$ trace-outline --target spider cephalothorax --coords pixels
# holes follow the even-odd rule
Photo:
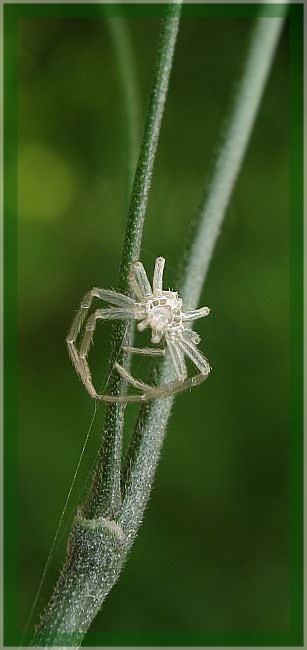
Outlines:
[[[152,330],[152,335],[151,339],[152,343],[159,343],[164,335],[171,329],[174,330],[182,327],[182,314],[181,312],[182,300],[178,298],[178,294],[170,291],[162,291],[160,294],[154,297],[148,297],[148,300],[142,304],[143,313],[141,311],[141,316],[143,319],[137,324],[137,330],[142,331],[149,326]]]
[[[209,363],[197,347],[201,338],[189,327],[193,321],[208,315],[210,311],[208,307],[186,311],[182,311],[182,301],[177,292],[163,290],[163,273],[165,261],[164,257],[157,257],[155,264],[152,287],[150,284],[141,261],[130,264],[129,281],[133,298],[111,290],[94,288],[85,295],[67,337],[67,344],[72,361],[88,392],[92,397],[100,400],[117,402],[140,401],[166,397],[194,386],[206,379],[210,371]],[[137,329],[142,331],[150,327],[152,331],[151,338],[152,343],[159,343],[164,339],[166,348],[146,348],[124,347],[124,351],[153,356],[169,354],[174,368],[176,379],[162,386],[150,386],[135,378],[119,364],[115,362],[115,367],[121,376],[137,389],[142,390],[141,394],[99,395],[94,388],[88,364],[87,357],[96,323],[98,319],[119,320],[138,320]],[[94,297],[99,298],[113,306],[97,310],[87,317],[79,350],[75,344],[84,323]],[[188,377],[185,357],[188,357],[199,370],[197,375]]]

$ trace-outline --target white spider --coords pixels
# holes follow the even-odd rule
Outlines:
[[[209,363],[197,347],[200,341],[199,335],[184,325],[208,315],[210,310],[206,307],[184,312],[182,308],[182,301],[177,292],[163,290],[163,273],[165,261],[164,257],[158,257],[155,262],[152,288],[142,263],[138,261],[131,264],[129,272],[129,284],[135,299],[114,291],[94,288],[85,295],[66,339],[71,360],[84,385],[90,396],[96,399],[112,402],[122,402],[145,401],[158,398],[164,398],[197,385],[208,377],[210,370]],[[99,395],[94,388],[87,358],[96,325],[98,319],[119,320],[138,320],[137,329],[141,331],[150,326],[152,332],[151,341],[156,344],[165,339],[166,348],[149,348],[123,347],[123,351],[153,356],[169,354],[174,368],[176,379],[162,386],[150,386],[135,378],[116,361],[115,366],[119,374],[135,388],[140,390],[142,394]],[[96,297],[114,306],[98,309],[87,318],[79,349],[75,345],[95,296]],[[185,356],[189,358],[200,372],[192,377],[188,377]]]

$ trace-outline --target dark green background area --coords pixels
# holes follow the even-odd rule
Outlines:
[[[289,278],[289,27],[286,23],[244,163],[220,237],[200,303],[211,306],[210,317],[197,323],[204,351],[214,369],[206,384],[177,398],[150,503],[130,559],[90,631],[107,635],[89,635],[84,643],[126,644],[128,637],[147,646],[165,638],[167,643],[192,643],[196,635],[221,635],[239,645],[243,636],[285,639],[292,628],[290,617],[290,580],[295,589],[290,571]],[[81,297],[91,286],[116,287],[126,216],[124,127],[121,89],[108,25],[104,18],[23,17],[18,21],[18,399],[19,515],[18,624],[20,632],[25,624],[95,407],[75,375],[65,350],[65,337]],[[240,77],[253,24],[252,17],[195,17],[182,20],[153,180],[141,255],[150,277],[156,255],[166,256],[165,287],[176,288],[177,273],[189,228],[217,154],[220,135]],[[141,114],[145,114],[160,23],[157,17],[128,18],[140,82]],[[98,407],[88,448],[72,499],[77,504],[92,466],[101,431],[104,406]],[[109,326],[99,326],[89,359],[97,385],[103,382],[107,367]],[[65,547],[65,534],[50,567],[41,603],[47,598],[62,561]],[[137,412],[133,406],[127,406],[127,439]],[[137,359],[136,375],[146,375],[145,362]],[[299,242],[293,256],[302,255]]]

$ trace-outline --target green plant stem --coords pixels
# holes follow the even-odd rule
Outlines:
[[[107,594],[116,580],[139,528],[149,496],[173,400],[173,399],[156,400],[142,407],[127,458],[123,484],[123,498],[113,519],[102,512],[99,493],[95,493],[90,510],[96,514],[87,517],[84,507],[77,515],[70,538],[67,559],[58,583],[35,638],[35,643],[42,645],[76,645],[80,642]],[[192,245],[187,266],[187,277],[183,284],[183,298],[190,307],[196,307],[225,210],[244,155],[281,27],[282,19],[259,19],[256,26],[241,83],[220,158],[217,163],[206,203],[199,211],[199,223],[195,241]],[[156,147],[155,136],[157,125],[149,111],[144,133],[151,132],[153,139],[149,145],[143,142],[132,197],[121,265],[120,282],[122,289],[127,287],[127,273],[130,261],[139,257],[142,230]],[[168,363],[163,363],[159,382],[167,382],[172,376],[172,371]],[[150,105],[160,112],[161,107],[153,92]],[[112,453],[107,459],[108,464],[112,462]],[[147,168],[143,165],[146,158]],[[104,485],[101,479],[100,488]]]
[[[133,187],[123,248],[119,285],[121,291],[129,292],[128,273],[131,262],[139,259],[140,255],[142,236],[156,152],[160,130],[167,94],[180,18],[180,2],[168,5],[168,16],[164,20],[163,28],[159,39],[155,72],[149,100],[138,162]]]
[[[230,116],[228,129],[215,168],[205,202],[201,204],[198,215],[198,226],[189,252],[181,294],[185,304],[190,309],[196,308],[200,296],[219,231],[247,146],[283,23],[283,18],[259,18],[255,26],[237,97]],[[128,535],[131,544],[136,535],[148,500],[173,403],[173,397],[165,400],[156,400],[142,408],[126,461],[124,488],[125,496],[118,521]],[[167,360],[161,364],[159,384],[164,384],[173,379],[173,369]]]
[[[168,15],[164,20],[158,44],[158,49],[153,81],[149,101],[142,140],[129,209],[126,232],[124,238],[119,277],[119,291],[129,294],[128,273],[131,262],[139,259],[143,228],[159,135],[166,99],[179,23],[179,5],[169,5]],[[122,443],[125,406],[121,404],[108,404],[106,409],[103,438],[103,443],[100,450],[92,489],[83,508],[84,517],[91,518],[103,516],[116,519],[121,507],[121,471]],[[132,344],[132,324],[116,322],[113,329],[111,367],[112,369],[115,359],[125,366],[128,360],[122,349],[123,345]],[[111,371],[109,385],[110,393],[115,394],[122,392],[124,383],[116,371]]]
[[[129,540],[117,520],[121,509],[121,459],[124,406],[119,404],[109,404],[106,409],[104,435],[92,487],[88,499],[77,515],[70,535],[66,560],[63,569],[50,601],[42,617],[32,643],[38,645],[78,646],[119,574],[129,548]],[[133,187],[123,248],[119,279],[119,290],[125,293],[129,290],[127,276],[131,262],[139,258],[144,221],[160,129],[167,93],[179,23],[180,4],[170,4],[160,35],[154,78],[148,107],[140,153]],[[127,362],[120,350],[123,343],[131,337],[125,326],[114,327],[113,344],[113,354],[123,362]],[[122,389],[122,382],[116,373],[112,373],[110,379],[110,391],[116,394]]]
[[[181,291],[185,305],[189,309],[197,306],[215,246],[231,195],[240,170],[256,117],[282,27],[284,18],[280,17],[273,18],[261,17],[257,21],[252,38],[249,51],[238,92],[236,96],[225,134],[208,189],[205,193],[196,218],[197,224],[197,230],[192,240]],[[286,13],[286,4],[284,9]]]

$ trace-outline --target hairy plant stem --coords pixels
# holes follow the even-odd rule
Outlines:
[[[283,24],[283,17],[274,18],[260,17],[255,27],[242,77],[225,133],[213,171],[211,181],[205,191],[193,227],[195,231],[194,236],[190,237],[191,244],[188,254],[181,291],[186,306],[189,310],[198,304],[211,259],[234,185],[238,176],[258,111],[259,106]]]
[[[193,227],[193,237],[187,258],[187,262],[180,292],[186,306],[190,309],[196,308],[200,296],[219,231],[247,146],[283,23],[283,17],[279,18],[259,18],[255,26],[239,89],[229,120],[229,124],[213,174],[210,185],[198,212],[197,219],[197,228]],[[124,499],[118,521],[129,537],[130,546],[137,533],[150,493],[174,398],[163,400],[156,400],[144,406],[141,410],[132,442],[127,455],[124,476]],[[167,358],[161,365],[158,384],[165,384],[173,379],[173,370]]]
[[[119,279],[119,292],[129,294],[128,273],[131,262],[139,258],[145,216],[159,135],[166,98],[179,23],[179,5],[169,5],[169,14],[164,20],[159,40],[155,71],[149,101],[140,151],[131,198],[121,260]],[[106,408],[103,441],[100,452],[92,490],[83,509],[84,516],[90,518],[102,516],[116,518],[121,508],[121,481],[122,443],[125,405],[121,404],[108,404]],[[133,334],[132,323],[127,324],[116,322],[113,329],[111,363],[111,371],[109,383],[110,394],[119,394],[123,389],[123,381],[116,371],[112,370],[115,359],[127,367],[128,361],[127,355],[121,350],[123,345],[131,344]]]
[[[67,559],[54,593],[35,637],[35,644],[76,645],[80,642],[103,601],[115,582],[138,531],[150,493],[173,399],[169,398],[154,401],[142,407],[126,459],[124,472],[121,471],[121,444],[113,444],[117,437],[121,439],[123,408],[106,409],[119,420],[119,426],[110,416],[105,436],[113,443],[106,447],[99,461],[103,460],[104,466],[99,465],[92,493],[87,503],[77,515],[70,537]],[[196,307],[220,227],[247,145],[282,24],[282,19],[276,18],[259,19],[256,25],[240,87],[229,122],[229,126],[205,202],[199,210],[199,223],[187,262],[187,275],[182,285],[184,302],[191,308]],[[144,133],[151,134],[149,139],[144,135],[132,196],[124,245],[120,275],[120,289],[127,291],[127,273],[130,262],[139,256],[142,230],[159,130],[165,100],[172,55],[169,50],[162,67],[168,69],[167,79],[158,64]],[[163,32],[172,51],[174,47],[179,20],[171,17],[166,20]],[[172,370],[166,361],[161,366],[159,381],[165,383],[172,378]],[[156,83],[163,89],[163,106],[158,99]],[[123,332],[118,328],[114,348],[121,343]],[[162,38],[159,50],[159,62],[163,57]],[[117,503],[110,487],[116,485]],[[158,122],[152,113],[157,111],[160,116]],[[100,490],[105,491],[106,496],[101,497]]]
[[[86,502],[77,515],[69,539],[67,557],[59,579],[47,608],[42,616],[32,643],[36,645],[71,645],[78,646],[119,574],[129,548],[128,537],[118,521],[122,505],[121,487],[122,440],[125,408],[123,404],[108,404],[106,410],[103,439],[99,454],[92,487]],[[144,221],[161,123],[164,110],[180,18],[180,3],[168,5],[159,40],[156,64],[139,157],[133,186],[123,247],[119,277],[119,292],[128,293],[129,289],[127,277],[131,262],[139,258]],[[128,360],[121,350],[123,343],[131,342],[131,328],[121,324],[116,324],[113,332],[111,368],[116,357],[122,364],[127,364]],[[123,390],[123,382],[116,372],[110,372],[109,391],[115,395]]]

